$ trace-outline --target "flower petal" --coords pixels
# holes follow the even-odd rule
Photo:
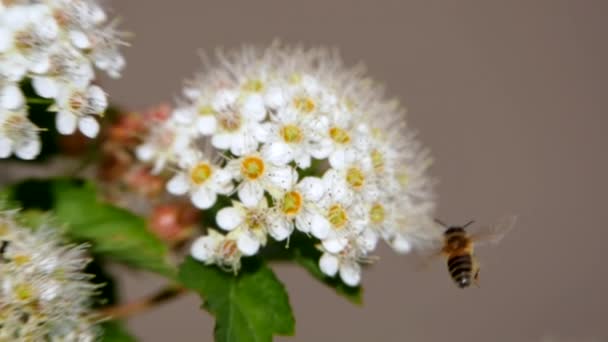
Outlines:
[[[99,132],[100,127],[99,124],[96,119],[91,116],[86,116],[81,118],[78,121],[78,126],[80,131],[86,136],[90,138],[92,138],[96,137]]]
[[[333,253],[337,253],[343,250],[346,246],[348,242],[346,238],[342,237],[332,237],[321,241],[323,246],[328,252]]]
[[[330,224],[325,217],[319,214],[313,214],[311,217],[311,231],[312,235],[321,240],[327,238],[331,229]]]
[[[237,246],[244,256],[251,256],[257,253],[260,246],[260,242],[248,233],[241,233],[237,239]]]
[[[255,207],[262,199],[264,195],[264,190],[261,185],[257,182],[251,181],[243,182],[241,186],[238,191],[238,196],[242,203],[247,207]]]
[[[289,190],[295,182],[297,175],[291,167],[275,167],[270,170],[267,175],[268,180],[274,185],[278,187],[283,190]]]
[[[212,140],[212,142],[211,140],[213,146],[219,149],[225,149],[223,150],[230,148],[231,144],[232,144],[233,134],[222,133],[218,133],[214,135],[213,134]]]
[[[58,132],[65,135],[73,134],[75,132],[77,124],[77,116],[72,113],[68,111],[59,111],[56,116],[56,127]]]
[[[204,135],[210,135],[214,133],[216,131],[217,127],[217,121],[214,115],[205,115],[200,117],[199,117],[197,121],[197,126],[200,133]]]
[[[195,259],[201,261],[208,261],[213,257],[213,253],[215,248],[217,244],[217,240],[210,236],[203,236],[196,239],[191,246],[190,251],[191,256]]]
[[[241,211],[233,207],[227,207],[220,210],[219,211],[216,216],[216,221],[219,227],[225,230],[230,231],[242,224],[244,218]]]
[[[325,193],[325,183],[319,178],[310,176],[304,178],[300,181],[296,187],[297,190],[303,195],[306,200],[313,202],[318,202],[322,198]]]
[[[186,175],[182,173],[178,173],[167,182],[166,188],[168,192],[174,195],[183,195],[188,191],[189,187],[189,183],[188,179]]]
[[[392,248],[398,253],[403,254],[409,253],[412,249],[412,245],[410,241],[406,237],[399,235],[398,235],[392,240],[391,244]]]
[[[263,120],[266,115],[266,109],[264,105],[264,101],[262,97],[258,94],[254,94],[247,97],[242,107],[242,114],[248,118],[258,122]]]
[[[277,218],[279,217],[270,219],[269,229],[269,233],[275,240],[280,241],[284,240],[292,234],[294,227],[293,223],[289,220],[284,218]]]
[[[35,158],[40,153],[41,149],[41,143],[39,139],[35,139],[28,142],[21,146],[16,148],[15,153],[19,158],[26,160],[31,160]]]
[[[331,254],[327,253],[323,253],[319,260],[319,266],[322,272],[327,275],[331,277],[335,276],[338,270],[339,264],[339,259],[335,256]]]
[[[21,91],[18,86],[12,84],[6,86],[2,88],[0,96],[0,107],[13,110],[19,108],[23,105],[24,101],[24,97]]]
[[[281,141],[275,141],[264,146],[264,148],[262,152],[263,158],[274,164],[279,165],[285,165],[293,160],[293,154],[291,149],[288,144]]]
[[[195,206],[200,209],[208,209],[212,207],[215,203],[217,199],[217,194],[206,187],[201,187],[193,193],[192,192],[191,199]]]
[[[34,77],[32,81],[32,85],[36,93],[40,96],[44,98],[53,98],[57,97],[58,93],[58,87],[57,83],[54,79],[47,77]]]
[[[361,269],[360,265],[355,262],[350,262],[345,264],[340,267],[340,277],[346,285],[353,287],[358,286],[361,280]]]

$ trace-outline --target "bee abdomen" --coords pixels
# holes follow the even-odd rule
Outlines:
[[[447,262],[448,270],[452,278],[456,283],[459,287],[463,288],[469,286],[472,281],[472,271],[473,265],[472,258],[470,254],[466,254],[464,255],[459,255],[448,258]]]

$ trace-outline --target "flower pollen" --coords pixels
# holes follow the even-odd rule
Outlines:
[[[365,176],[361,170],[360,169],[355,167],[352,167],[347,170],[346,176],[346,180],[349,185],[355,189],[360,189],[364,184],[365,180]]]
[[[208,163],[202,162],[193,167],[190,173],[190,177],[193,183],[200,185],[207,181],[211,176],[213,171],[211,167]]]
[[[349,143],[351,139],[349,134],[344,130],[340,128],[336,127],[331,127],[329,131],[329,134],[333,141],[340,144],[347,144]]]
[[[291,191],[286,193],[283,199],[282,207],[281,208],[283,212],[287,215],[295,215],[299,213],[302,207],[302,196],[299,192],[295,191]]]
[[[328,212],[328,220],[334,228],[339,229],[343,228],[346,224],[348,222],[348,218],[346,212],[343,207],[339,204],[335,204],[330,206]]]
[[[303,134],[301,129],[298,126],[294,125],[286,125],[281,128],[281,134],[285,142],[290,143],[297,143],[301,142],[303,138]]]
[[[264,162],[260,157],[251,156],[244,159],[241,164],[241,174],[246,178],[250,180],[255,180],[259,178],[263,175],[265,170],[265,166]]]

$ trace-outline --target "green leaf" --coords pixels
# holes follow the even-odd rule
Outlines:
[[[189,257],[180,267],[179,278],[184,286],[195,291],[200,294],[204,301],[203,307],[216,317],[215,333],[215,341],[222,342],[251,341],[256,342],[272,341],[273,335],[294,335],[295,323],[286,291],[271,269],[264,264],[258,263],[251,264],[245,263],[238,276],[225,272],[214,266],[206,266]]]
[[[100,325],[103,330],[101,341],[104,342],[135,342],[138,340],[128,332],[120,322],[114,321],[108,321]]]
[[[66,225],[66,232],[70,238],[79,241],[92,243],[91,252],[96,255],[110,260],[124,263],[134,267],[148,270],[172,277],[175,271],[167,261],[168,251],[167,246],[151,233],[147,229],[145,220],[125,210],[100,201],[97,197],[95,186],[91,183],[66,179],[44,180],[31,180],[19,184],[12,189],[12,197],[28,209],[35,208],[45,210],[50,210],[58,222]]]

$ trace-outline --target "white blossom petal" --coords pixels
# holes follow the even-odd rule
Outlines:
[[[323,246],[328,252],[333,253],[337,253],[343,250],[346,246],[348,242],[347,238],[341,237],[332,237],[322,240],[322,244]]]
[[[319,214],[313,213],[310,218],[311,220],[311,231],[312,235],[321,240],[327,238],[331,229],[330,223],[328,222],[326,218]]]
[[[40,140],[36,139],[35,140],[29,141],[23,145],[16,148],[14,153],[20,158],[26,160],[31,160],[35,158],[40,153],[41,149],[41,144]]]
[[[200,209],[208,209],[212,207],[215,203],[217,199],[217,194],[206,187],[201,187],[191,194],[191,200],[195,206]]]
[[[340,277],[346,285],[353,287],[358,286],[361,280],[361,269],[360,265],[354,262],[350,262],[340,266]]]
[[[286,102],[285,95],[284,97],[283,90],[279,87],[270,87],[265,94],[264,97],[265,102],[268,107],[275,109],[277,109],[284,106]]]
[[[316,177],[309,176],[302,179],[298,184],[296,188],[303,196],[306,200],[313,202],[318,202],[322,198],[325,193],[325,184],[321,179]]]
[[[18,86],[12,84],[6,86],[2,88],[0,96],[0,106],[7,109],[14,110],[20,108],[24,102],[24,98],[23,94]]]
[[[59,111],[56,116],[56,127],[58,132],[65,135],[73,134],[76,129],[78,119],[76,115],[68,111]]]
[[[47,77],[34,77],[32,81],[32,85],[36,93],[40,96],[44,98],[56,98],[58,94],[58,87],[57,83],[54,79]]]
[[[90,138],[92,138],[96,137],[99,132],[100,127],[99,124],[96,119],[91,116],[87,116],[80,118],[78,121],[78,126],[80,131],[86,136]]]
[[[266,110],[263,99],[260,95],[256,94],[248,96],[244,103],[242,107],[242,114],[247,117],[255,121],[261,121],[265,118],[266,114]]]
[[[182,173],[178,173],[167,182],[166,188],[168,192],[174,195],[183,195],[188,191],[189,187],[189,181],[186,175]]]
[[[219,227],[225,230],[230,231],[241,225],[244,219],[242,212],[237,209],[233,207],[226,207],[219,210],[216,216],[216,221]]]
[[[293,160],[293,154],[291,149],[288,144],[280,141],[276,141],[266,145],[262,152],[263,158],[269,161],[274,164],[279,165],[285,165]]]
[[[91,42],[85,33],[81,31],[73,30],[69,32],[69,37],[73,45],[80,49],[86,49],[90,47],[91,46]]]
[[[237,246],[244,256],[251,256],[257,253],[260,246],[260,242],[249,234],[247,233],[243,233],[238,236],[237,241]]]
[[[410,241],[406,238],[400,235],[397,235],[392,241],[391,245],[394,250],[398,253],[403,254],[409,253],[412,249],[412,245]]]
[[[277,218],[270,219],[269,229],[269,233],[275,240],[280,241],[284,240],[292,234],[294,227],[290,220],[283,218]]]
[[[264,190],[262,186],[257,182],[253,181],[243,182],[238,191],[238,196],[242,203],[247,207],[255,207],[262,199],[264,195]]]
[[[283,190],[288,190],[294,184],[295,178],[293,177],[297,177],[297,174],[294,175],[294,173],[291,167],[276,167],[268,172],[267,177],[270,182],[274,185],[278,187]]]
[[[196,239],[191,246],[190,251],[191,256],[195,259],[204,262],[212,258],[215,247],[218,241],[211,236],[203,236]]]
[[[221,133],[219,133],[212,136],[212,145],[217,148],[225,150],[230,148],[232,143],[233,138],[233,134]]]
[[[339,259],[335,256],[331,254],[327,253],[323,253],[319,260],[319,266],[322,272],[327,275],[331,277],[335,276],[338,271],[339,263]]]
[[[204,135],[210,135],[214,133],[216,131],[217,127],[217,119],[212,115],[202,115],[197,121],[197,126],[200,133]]]

